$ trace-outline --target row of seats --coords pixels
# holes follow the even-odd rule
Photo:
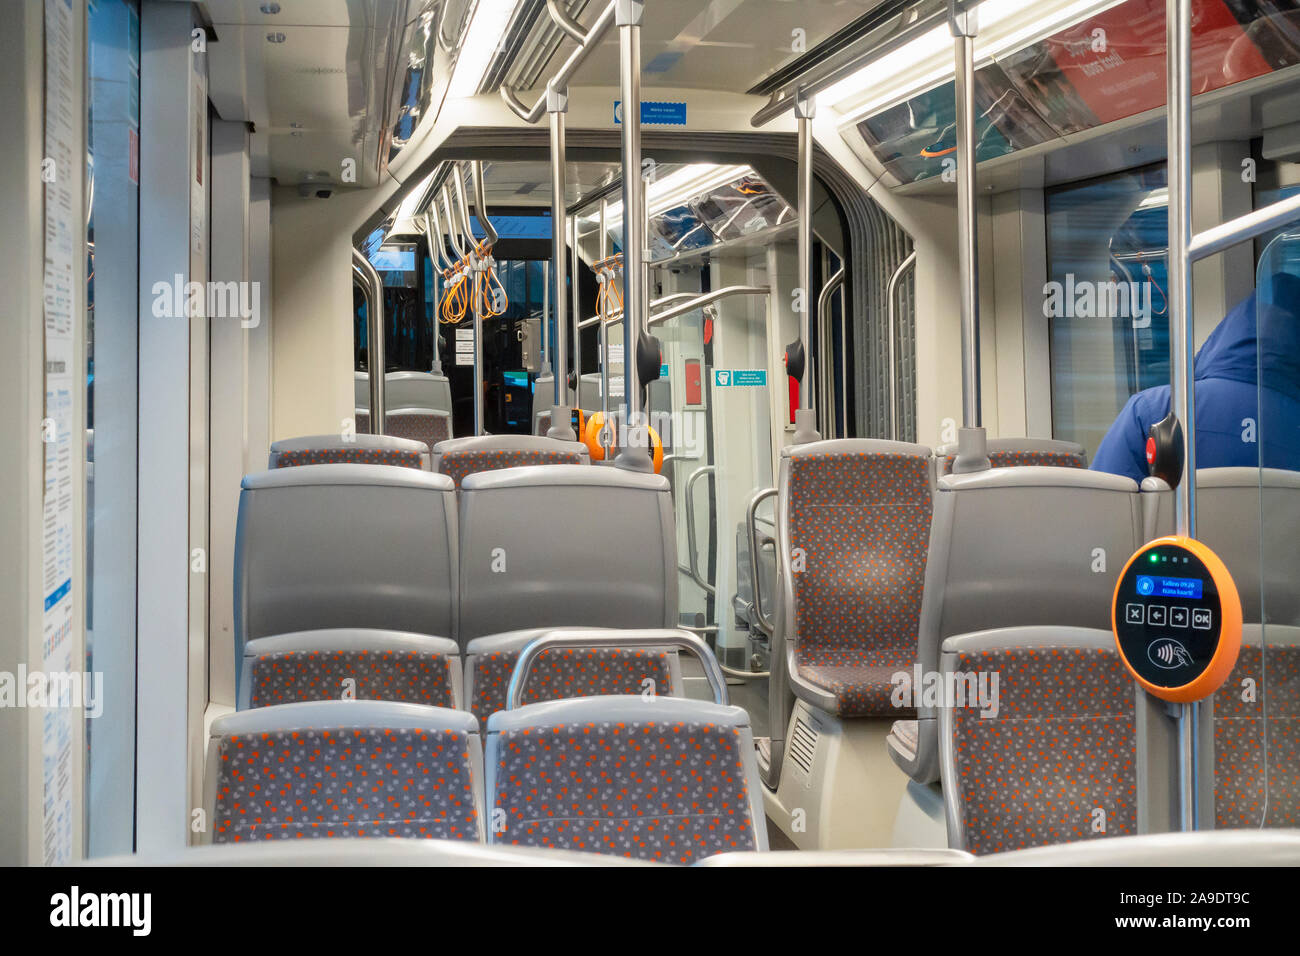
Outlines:
[[[346,438],[335,435],[317,435],[281,440],[270,446],[269,469],[315,464],[370,464],[399,466],[449,475],[457,488],[469,474],[527,465],[560,464],[590,464],[589,454],[585,444],[532,436],[513,435],[479,436],[445,440],[432,444],[398,437],[359,434]]]
[[[746,712],[727,703],[724,680],[709,650],[695,637],[683,634],[676,643],[698,654],[716,694],[713,702],[636,695],[583,697],[524,704],[519,689],[486,722],[486,746],[480,739],[481,722],[472,715],[442,707],[383,700],[297,702],[240,712],[214,721],[210,736],[206,776],[211,842],[224,843],[306,838],[411,837],[578,850],[659,862],[690,863],[715,853],[766,849],[767,840],[752,737]],[[518,664],[514,684],[527,687],[531,666],[545,658],[547,642],[557,651],[594,637],[570,631],[536,637]],[[640,636],[650,644],[666,639],[662,632]],[[629,635],[605,635],[604,640],[630,642]]]
[[[385,435],[420,442],[430,446],[453,437],[451,393],[449,379],[444,375],[424,372],[400,371],[385,374]],[[369,375],[359,371],[354,374],[355,407],[354,418],[356,433],[367,434],[371,431],[369,409]]]
[[[481,721],[505,707],[508,684],[523,649],[551,629],[537,628],[480,637],[468,642],[463,656],[457,643],[449,638],[379,629],[340,628],[275,635],[250,641],[244,647],[241,671],[239,710],[324,699],[386,700],[468,710]],[[523,698],[527,702],[607,694],[640,694],[648,690],[656,695],[683,696],[683,685],[678,659],[672,651],[651,647],[630,648],[616,643],[620,635],[680,637],[685,633],[662,630],[614,631],[582,628],[591,634],[591,646],[547,651],[531,669]]]
[[[463,653],[474,639],[537,627],[672,628],[677,622],[677,570],[672,504],[665,477],[576,465],[540,465],[473,474],[463,480],[459,493],[447,475],[374,465],[338,464],[276,469],[244,477],[235,542],[235,662],[241,670],[246,645],[261,638],[338,628],[392,631],[451,639]],[[619,544],[612,548],[596,547],[588,526],[599,515],[603,540]]]
[[[1155,478],[1139,487],[1129,479],[1074,468],[1009,466],[936,478],[935,457],[923,445],[853,440],[802,445],[783,452],[779,497],[782,612],[777,620],[791,690],[814,707],[841,716],[898,717],[888,741],[891,758],[921,784],[943,779],[952,845],[983,852],[1133,831],[1134,692],[1112,649],[1109,609],[1116,579],[1129,555],[1146,539],[1172,532],[1171,492]],[[1216,813],[1220,826],[1259,825],[1267,776],[1270,825],[1293,825],[1298,804],[1297,729],[1300,663],[1292,630],[1300,621],[1294,582],[1300,563],[1295,536],[1264,535],[1278,553],[1261,558],[1254,533],[1262,513],[1293,526],[1300,517],[1300,474],[1254,469],[1212,469],[1197,473],[1201,539],[1218,549],[1238,582],[1248,625],[1245,650],[1214,706],[1226,718],[1216,726]],[[1002,699],[1019,701],[994,720],[971,708],[916,706],[914,715],[894,706],[892,675],[999,671]],[[1242,680],[1270,690],[1268,762],[1259,707],[1240,717]],[[1097,826],[1074,811],[1081,805],[1103,811],[1109,824]],[[1109,809],[1089,787],[1098,780],[1111,786]],[[1266,622],[1269,673],[1259,670]],[[1073,733],[1084,727],[1104,736],[1104,745]],[[1267,618],[1258,596],[1267,594]]]

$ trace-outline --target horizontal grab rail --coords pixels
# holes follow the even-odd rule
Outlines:
[[[661,323],[696,310],[721,299],[737,295],[770,295],[770,286],[744,286],[738,285],[726,287],[703,294],[651,316],[647,321],[647,326]]]
[[[724,676],[714,654],[700,637],[683,630],[657,630],[623,631],[612,634],[590,631],[556,629],[540,636],[526,645],[521,652],[510,680],[507,692],[506,710],[513,710],[521,706],[523,690],[529,669],[545,650],[606,647],[621,648],[647,648],[684,650],[693,654],[699,659],[717,704],[725,705],[729,702]]]
[[[579,46],[574,50],[547,86],[559,90],[564,90],[581,65],[596,48],[603,35],[614,22],[617,0],[611,0],[584,34]],[[547,96],[544,91],[531,108],[522,102],[511,87],[503,83],[498,91],[509,108],[525,122],[536,123],[545,112]],[[561,22],[562,29],[569,31]]]

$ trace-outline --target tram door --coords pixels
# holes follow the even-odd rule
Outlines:
[[[775,457],[788,438],[788,390],[781,360],[784,324],[771,308],[788,276],[771,276],[788,257],[773,247],[756,246],[728,257],[654,270],[650,296],[665,302],[651,309],[652,316],[673,306],[675,293],[699,294],[739,287],[776,289],[774,294],[731,294],[703,307],[652,325],[651,332],[662,342],[662,380],[650,389],[651,424],[665,437],[665,471],[673,485],[677,517],[681,619],[683,624],[706,628],[723,665],[737,671],[765,670],[767,641],[752,613],[754,560],[748,553],[745,512],[755,492],[775,484]],[[760,564],[770,576],[774,560],[772,516],[774,501],[768,500],[760,510]],[[762,602],[770,616],[773,596],[770,584]],[[763,684],[750,681],[745,687],[765,695]],[[766,716],[764,708],[754,707],[751,715],[760,721]]]

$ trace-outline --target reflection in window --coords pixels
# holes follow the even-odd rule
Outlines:
[[[1048,191],[1046,198],[1047,222],[1048,287],[1044,290],[1044,312],[1049,321],[1054,431],[1055,437],[1082,443],[1091,455],[1131,394],[1169,381],[1169,357],[1166,246],[1167,242],[1167,193],[1165,168],[1158,165]]]

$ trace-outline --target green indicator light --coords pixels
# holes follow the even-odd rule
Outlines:
[[[1159,559],[1157,554],[1153,552],[1150,556],[1150,561],[1154,563],[1158,561]]]

